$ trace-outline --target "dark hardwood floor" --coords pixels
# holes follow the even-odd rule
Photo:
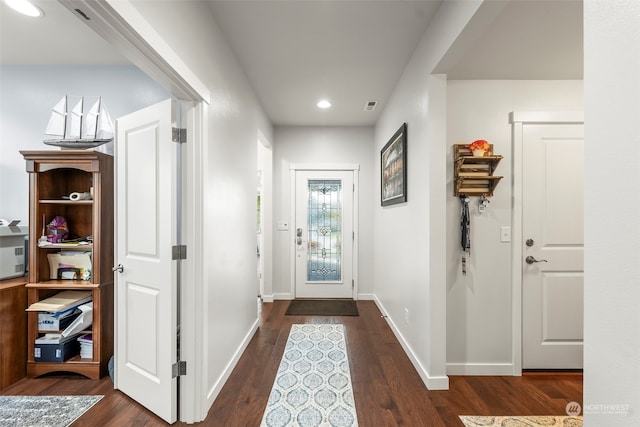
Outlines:
[[[519,377],[494,377],[450,376],[450,389],[446,391],[428,391],[374,303],[370,301],[358,301],[360,317],[284,316],[288,301],[278,301],[264,305],[260,327],[211,409],[206,420],[196,425],[228,427],[248,427],[259,426],[292,323],[344,323],[358,420],[361,427],[404,426],[412,427],[433,426],[462,426],[457,415],[565,415],[565,405],[572,400],[582,403],[582,375],[578,373],[529,373]],[[0,395],[39,395],[104,394],[104,398],[76,422],[72,426],[163,426],[164,422],[120,392],[115,390],[109,377],[94,382],[79,376],[54,375],[41,378],[23,380],[2,391]],[[185,422],[176,426],[187,426]]]

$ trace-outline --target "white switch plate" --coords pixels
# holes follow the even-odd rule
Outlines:
[[[282,231],[287,231],[288,229],[288,222],[286,221],[278,221],[277,224],[277,230]]]
[[[500,232],[500,241],[503,242],[511,242],[511,227],[509,226],[502,226]]]

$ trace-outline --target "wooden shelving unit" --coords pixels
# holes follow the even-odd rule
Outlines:
[[[490,144],[490,148],[485,154],[485,156],[474,156],[468,148],[467,144],[454,144],[454,196],[464,195],[473,196],[492,196],[495,188],[503,177],[493,175],[496,169],[503,156],[493,154],[493,144]]]
[[[84,359],[77,356],[62,363],[34,361],[35,340],[45,333],[38,330],[38,312],[27,312],[27,377],[34,377],[57,371],[74,372],[96,380],[107,373],[107,363],[113,352],[113,316],[114,302],[113,279],[113,227],[114,223],[113,202],[114,190],[113,157],[93,151],[77,150],[43,151],[20,151],[26,161],[30,189],[29,204],[29,273],[27,285],[27,303],[30,305],[64,290],[88,290],[92,292],[93,304],[93,323],[89,331],[93,336],[93,359]],[[50,267],[47,255],[63,251],[91,251],[91,280],[51,280]],[[92,243],[86,245],[54,244],[39,246],[38,242],[41,236],[43,217],[47,223],[56,216],[64,216],[69,226],[69,238],[92,236]],[[93,200],[73,201],[63,198],[73,192],[90,192],[93,188]]]

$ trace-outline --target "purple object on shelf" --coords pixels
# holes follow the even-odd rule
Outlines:
[[[57,216],[47,225],[46,232],[47,236],[47,240],[51,243],[60,243],[67,239],[69,230],[66,219],[61,216]]]

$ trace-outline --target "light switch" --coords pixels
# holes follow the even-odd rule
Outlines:
[[[500,232],[500,241],[503,242],[511,242],[511,227],[509,226],[502,226]]]
[[[278,221],[277,224],[277,230],[282,231],[287,231],[288,229],[288,222],[286,221]]]

